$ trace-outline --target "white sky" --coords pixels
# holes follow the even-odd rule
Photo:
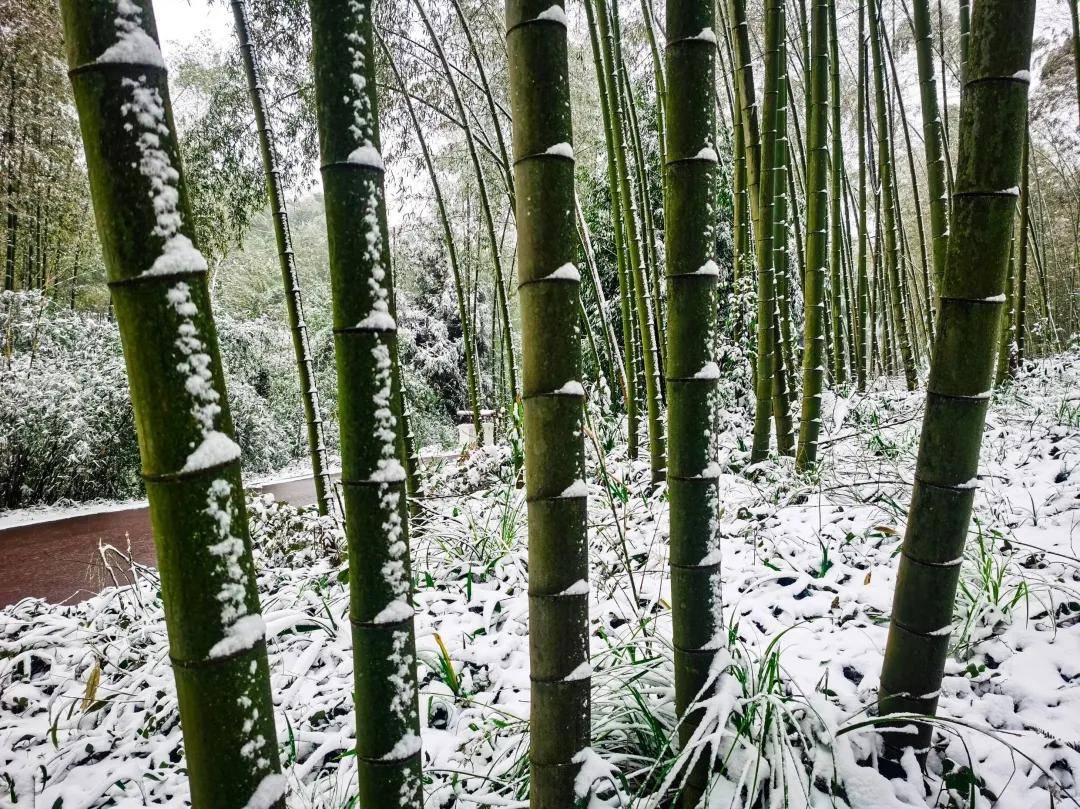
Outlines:
[[[232,18],[227,3],[220,2],[210,5],[204,0],[155,0],[154,9],[162,51],[168,65],[173,66],[173,59],[188,45],[207,33],[216,44],[226,47],[230,44],[230,38],[234,35]]]

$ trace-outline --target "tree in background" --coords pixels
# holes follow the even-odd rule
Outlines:
[[[65,38],[100,238],[124,348],[157,553],[193,806],[284,806],[285,781],[280,769],[264,634],[248,532],[243,485],[210,302],[205,259],[192,242],[190,217],[174,131],[167,83],[151,5],[133,0],[66,0],[62,5]]]
[[[333,485],[328,472],[322,418],[303,305],[303,300],[277,161],[276,146],[265,102],[258,61],[251,36],[246,0],[232,0],[231,4],[253,111],[257,128],[268,197],[284,287],[287,318],[291,334],[307,431],[309,452],[318,508],[321,514],[326,515],[332,510]]]

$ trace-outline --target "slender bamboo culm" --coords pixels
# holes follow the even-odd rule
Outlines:
[[[225,806],[283,807],[286,782],[280,770],[265,639],[250,543],[241,472],[208,287],[206,261],[192,241],[191,219],[166,77],[151,4],[146,0],[63,0],[62,7],[65,42],[100,240],[125,356],[160,575],[171,662],[177,692],[192,806],[201,809]]]
[[[380,139],[374,56],[375,36],[371,0],[310,0],[316,99],[328,239],[338,392],[346,539],[348,544],[350,600],[356,703],[356,753],[359,805],[366,809],[419,808],[422,804],[420,740],[406,494],[400,372]]]
[[[581,382],[580,273],[573,263],[577,245],[574,212],[575,199],[566,15],[563,7],[548,0],[507,0],[505,10],[509,64],[518,231],[517,248],[522,335],[524,424],[528,528],[531,709],[530,722],[530,808],[565,809],[588,797],[574,785],[589,747],[591,670],[589,664],[587,502],[584,450],[584,390]]]
[[[950,640],[954,601],[976,487],[981,440],[992,386],[1004,292],[1025,133],[1035,0],[979,0],[974,9],[959,134],[959,151],[953,203],[955,236],[950,239],[940,305],[940,322],[927,388],[927,398],[906,533],[903,543],[879,693],[881,712],[935,714]],[[931,739],[931,725],[920,722],[917,735],[906,731],[887,734],[886,743],[897,754],[910,747],[925,753]]]

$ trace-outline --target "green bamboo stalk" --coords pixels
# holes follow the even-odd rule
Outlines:
[[[995,377],[995,387],[1001,387],[1010,377],[1011,370],[1014,366],[1013,354],[1015,350],[1016,284],[1016,240],[1015,226],[1010,231],[1010,243],[1005,288],[1005,300],[1006,304],[1001,323],[997,366]]]
[[[349,550],[350,600],[357,719],[356,755],[360,805],[374,809],[422,806],[420,740],[406,498],[399,366],[380,140],[374,52],[375,36],[371,0],[310,0],[316,101],[328,237],[338,389],[346,536]]]
[[[627,395],[627,384],[623,360],[608,313],[608,303],[603,288],[598,269],[589,229],[576,194],[575,195],[575,218],[585,260],[595,297],[602,328],[608,353],[611,359],[613,375],[617,377],[618,384],[624,401]]]
[[[660,151],[660,166],[666,165],[666,148],[667,140],[666,131],[667,125],[666,116],[667,83],[664,67],[664,61],[658,48],[652,4],[652,0],[641,0],[641,7],[645,26],[646,36],[649,44],[653,67],[654,82],[656,95],[656,114],[658,137],[657,145]]]
[[[842,195],[842,178],[844,163],[841,128],[840,97],[839,40],[836,17],[835,0],[830,0],[827,5],[829,29],[828,35],[830,128],[831,140],[829,196],[830,206],[829,216],[831,229],[830,248],[830,291],[832,304],[830,313],[833,353],[833,384],[839,386],[845,382],[847,366],[845,362],[843,318],[842,313],[842,239],[843,221],[841,217]]]
[[[778,87],[776,117],[776,166],[774,170],[773,223],[772,260],[774,276],[775,306],[771,321],[772,337],[775,352],[772,394],[773,415],[777,438],[777,450],[780,455],[793,455],[795,446],[794,434],[791,416],[794,370],[789,288],[788,188],[790,156],[787,134],[787,115],[789,91],[786,50],[786,43],[781,39],[780,47],[781,74],[778,78]],[[791,198],[792,211],[797,203]]]
[[[931,280],[931,272],[927,249],[920,190],[906,109],[901,90],[899,74],[892,51],[891,39],[887,34],[884,39],[885,54],[888,62],[897,108],[900,118],[900,130],[903,134],[918,242],[922,285],[921,290],[915,279],[911,278],[911,293],[906,296],[909,308],[909,322],[922,329],[925,335],[925,346],[930,347],[933,341],[934,297],[934,285]],[[904,240],[904,253],[910,265],[911,250],[905,233]],[[899,197],[898,183],[894,183],[894,196]],[[904,221],[901,216],[899,220],[901,230],[906,231]],[[913,342],[917,355],[919,342],[916,338]],[[900,208],[898,200],[895,205],[898,212]],[[894,152],[893,161],[894,167],[896,162]],[[943,205],[946,200],[939,200]],[[916,307],[915,300],[920,301]]]
[[[204,259],[192,241],[191,219],[164,64],[158,45],[153,9],[148,0],[66,0],[61,4],[65,43],[100,241],[124,352],[156,550],[192,803],[197,809],[225,806],[283,807],[286,782],[280,770],[265,640],[248,529],[238,446],[228,405]]]
[[[264,90],[248,22],[246,0],[230,0],[257,130],[285,294],[286,310],[297,366],[318,510],[324,516],[332,511],[333,488],[328,469],[321,411],[310,349],[299,277],[296,266],[286,206],[282,193],[274,138],[263,95]]]
[[[437,174],[422,126],[416,113],[412,100],[392,53],[382,37],[378,35],[377,39],[405,103],[424,161],[430,179],[443,232],[443,238],[454,283],[459,316],[462,328],[462,343],[465,354],[467,393],[476,436],[481,438],[483,427],[480,413],[479,390],[473,326],[466,303],[463,280],[453,231]]]
[[[959,39],[960,51],[960,78],[962,88],[967,86],[967,67],[969,58],[971,17],[971,0],[958,0]]]
[[[659,282],[660,273],[652,206],[648,193],[648,174],[641,137],[641,130],[636,110],[637,104],[629,78],[629,72],[624,60],[619,61],[619,77],[628,116],[627,129],[632,154],[634,158],[634,181],[633,185],[637,209],[641,214],[641,232],[644,245],[642,252],[643,263],[645,308],[648,320],[652,325],[651,333],[653,342],[655,385],[662,402],[665,394],[664,388],[661,382],[666,361],[666,329],[663,316]]]
[[[873,66],[879,153],[878,165],[882,197],[881,204],[884,216],[883,229],[885,244],[884,265],[888,280],[891,306],[892,324],[900,351],[906,383],[909,390],[914,390],[917,385],[917,375],[908,321],[905,313],[898,247],[897,211],[894,202],[895,195],[893,166],[891,154],[891,133],[888,124],[888,111],[885,89],[885,70],[883,52],[883,33],[881,29],[881,0],[873,0],[869,16],[869,28]]]
[[[933,59],[932,34],[928,0],[913,0],[913,15],[912,26],[915,43],[920,86],[922,114],[922,125],[930,211],[930,225],[932,244],[934,290],[940,289],[942,282],[949,235],[948,206],[944,152],[945,140],[942,118],[943,113],[938,108],[935,69]]]
[[[596,0],[597,18],[604,63],[608,68],[608,100],[611,107],[612,130],[620,200],[627,249],[629,276],[632,286],[644,371],[650,466],[653,481],[661,481],[665,475],[666,465],[662,418],[660,412],[659,365],[644,274],[644,252],[638,222],[639,210],[632,190],[627,152],[631,148],[626,143],[623,130],[624,119],[618,72],[620,63],[619,39],[614,21],[618,10],[612,5],[612,20],[609,24],[607,0]]]
[[[774,338],[773,321],[776,309],[774,268],[772,260],[774,228],[774,199],[775,189],[778,89],[782,55],[780,41],[783,35],[784,0],[767,0],[765,8],[765,68],[760,146],[757,153],[760,169],[758,188],[758,227],[755,233],[757,258],[758,305],[755,420],[750,462],[754,464],[764,460],[769,453],[774,396],[773,391],[777,346]],[[732,17],[745,28],[745,8],[740,0],[735,5],[739,11]],[[741,64],[748,64],[749,56],[748,52],[739,54]],[[747,36],[744,29],[738,32],[740,37]],[[747,87],[744,83],[743,92],[747,98]]]
[[[1073,54],[1078,106],[1080,109],[1080,0],[1066,0],[1069,6],[1072,25],[1073,37]]]
[[[638,434],[639,430],[637,396],[637,384],[634,366],[633,323],[631,312],[631,295],[625,266],[624,239],[615,151],[614,129],[609,82],[610,75],[608,50],[603,45],[597,17],[591,0],[584,0],[600,100],[602,121],[604,126],[610,203],[616,255],[616,266],[620,295],[620,313],[622,332],[626,402],[628,447],[627,454],[630,459],[636,459],[638,454]],[[602,7],[600,12],[607,14]]]
[[[471,124],[452,69],[446,57],[441,38],[434,28],[421,0],[415,0],[414,3],[440,63],[460,118],[462,122],[471,163],[476,177],[482,215],[492,261],[496,301],[501,321],[511,404],[517,401],[519,394],[517,370],[509,308],[506,292],[500,245],[496,232],[486,180],[476,147],[476,141]]]
[[[1030,243],[1030,149],[1029,138],[1025,137],[1023,146],[1021,179],[1019,200],[1020,238],[1017,277],[1015,339],[1015,364],[1011,370],[1014,376],[1024,364],[1027,354],[1027,290]]]
[[[715,261],[715,196],[719,170],[716,160],[702,154],[703,148],[716,142],[715,95],[715,0],[666,0],[667,74],[677,91],[667,96],[668,140],[665,180],[667,209],[665,219],[666,270],[669,307],[668,390],[670,531],[673,635],[676,703],[680,736],[685,744],[703,717],[694,707],[707,685],[720,645],[715,640],[723,630],[716,617],[719,610],[720,547],[714,526],[719,502],[719,475],[708,437],[712,423],[713,400],[720,376],[714,355],[719,269]],[[709,779],[709,754],[705,751],[688,777],[682,796],[682,806],[696,807]]]
[[[547,0],[507,0],[506,9],[515,174],[518,193],[518,256],[522,326],[526,477],[529,532],[529,585],[531,693],[530,746],[532,809],[565,809],[586,796],[574,786],[589,739],[589,692],[587,490],[584,480],[583,391],[580,383],[579,276],[575,268],[574,181],[566,19],[562,6]]]
[[[954,203],[954,237],[950,242],[940,306],[940,325],[927,387],[927,399],[906,533],[902,550],[879,694],[881,712],[935,714],[950,640],[953,605],[976,486],[981,439],[990,397],[1014,209],[1023,151],[1035,0],[978,0],[974,16],[959,135],[959,155]],[[889,733],[885,742],[894,751],[927,749],[933,728],[920,722],[917,733]]]
[[[808,118],[807,222],[806,279],[804,290],[805,322],[805,347],[803,355],[803,392],[796,468],[801,471],[811,468],[817,461],[818,439],[821,426],[821,399],[825,370],[824,336],[825,277],[828,245],[829,191],[828,180],[829,8],[829,0],[813,0],[811,15],[811,46],[809,72],[811,103]]]

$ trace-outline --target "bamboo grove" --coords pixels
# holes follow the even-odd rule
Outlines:
[[[335,501],[301,287],[275,133],[247,0],[231,0],[278,254],[320,512],[343,519],[348,545],[359,806],[423,806],[423,760],[409,540],[410,504],[419,497],[398,348],[397,307],[383,133],[388,120],[416,156],[416,183],[432,189],[441,249],[462,337],[467,417],[480,435],[483,409],[495,410],[500,435],[520,445],[527,512],[531,682],[530,806],[566,809],[589,797],[581,778],[590,744],[589,538],[586,461],[589,403],[620,419],[629,461],[647,463],[653,485],[668,490],[674,692],[681,745],[700,745],[678,787],[684,807],[699,805],[717,761],[698,730],[723,679],[722,545],[717,529],[719,467],[713,440],[722,374],[743,378],[742,403],[751,422],[745,476],[790,457],[798,473],[813,476],[822,462],[822,398],[890,383],[928,396],[880,692],[880,712],[933,714],[944,668],[958,564],[967,534],[982,430],[991,390],[1020,372],[1026,359],[1064,349],[1080,328],[1075,214],[1080,194],[1066,200],[1052,148],[1028,122],[1034,0],[980,0],[958,8],[932,0],[620,0],[468,2],[309,0],[312,106],[326,223],[341,465],[340,504]],[[284,806],[284,787],[239,467],[211,307],[208,262],[199,250],[151,0],[62,0],[63,35],[86,161],[85,189],[51,162],[73,152],[64,132],[43,133],[28,125],[14,89],[4,98],[5,290],[36,288],[75,300],[81,255],[100,252],[123,341],[160,566],[193,806]],[[894,759],[929,744],[929,724],[887,737]],[[65,231],[88,188],[97,233]],[[908,53],[918,69],[918,104],[906,93],[897,60]],[[30,185],[72,192],[29,213]],[[461,148],[452,167],[439,155],[447,141]]]

